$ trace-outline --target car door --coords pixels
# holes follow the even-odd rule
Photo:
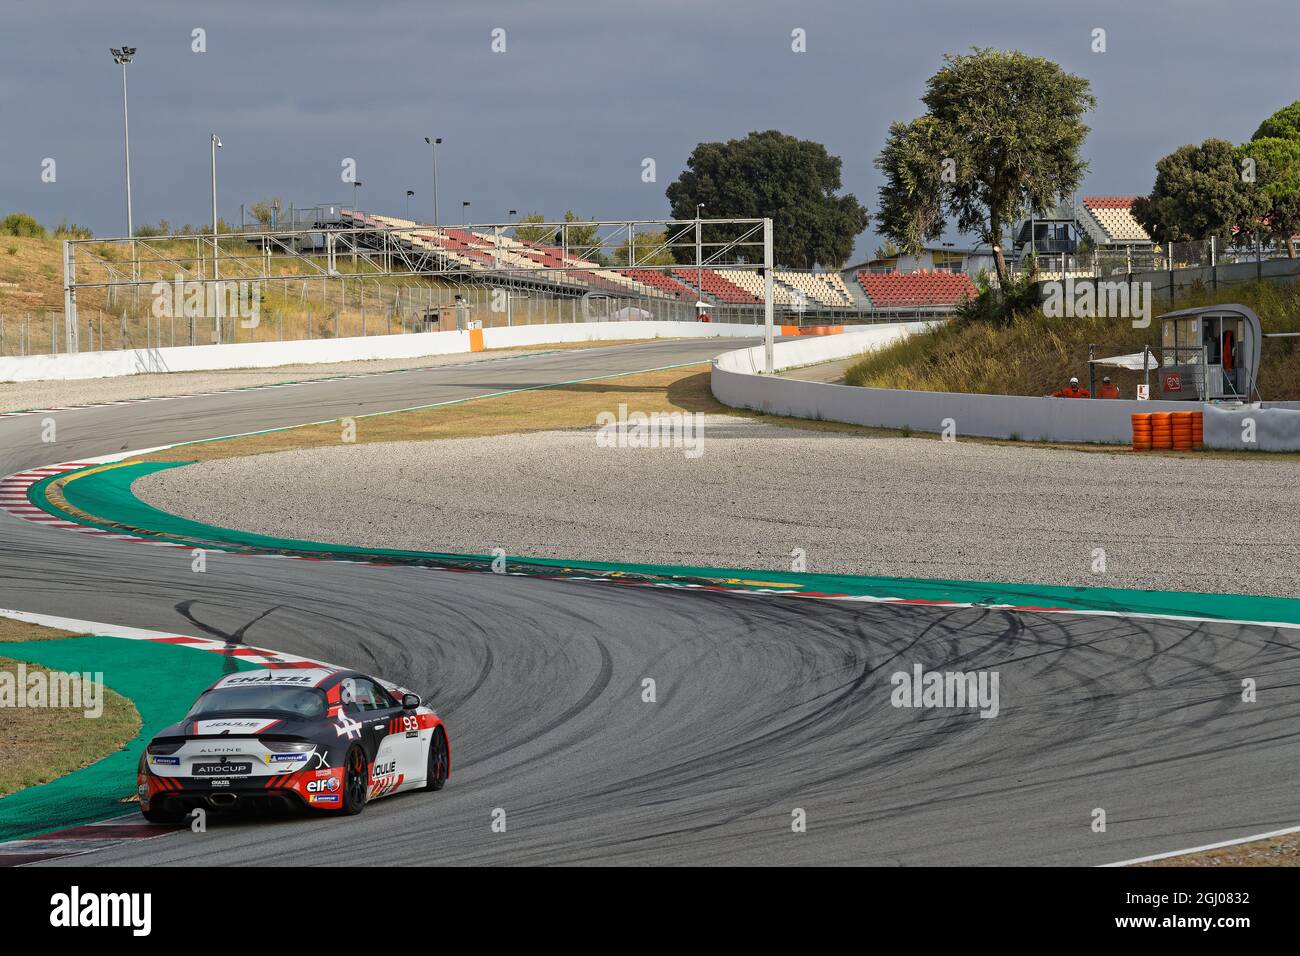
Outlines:
[[[383,687],[368,678],[358,677],[354,679],[356,702],[368,753],[373,754],[370,785],[372,798],[393,792],[408,774],[404,745],[405,735],[391,733],[395,719],[400,717],[401,709]]]

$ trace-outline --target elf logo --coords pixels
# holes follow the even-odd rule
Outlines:
[[[337,791],[340,785],[337,777],[332,777],[327,779],[307,781],[306,787],[307,793],[319,793],[327,791],[331,792]]]

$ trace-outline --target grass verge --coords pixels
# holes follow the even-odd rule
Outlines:
[[[1114,318],[1048,318],[1038,311],[1017,316],[1003,325],[982,321],[953,322],[866,356],[848,369],[845,380],[848,385],[902,389],[989,394],[1046,395],[1062,387],[1073,374],[1086,384],[1089,344],[1106,345],[1101,356],[1139,351],[1144,344],[1159,350],[1161,329],[1156,321],[1146,329],[1133,328],[1131,320]],[[1264,332],[1300,332],[1300,285],[1252,281],[1213,293],[1202,289],[1179,298],[1176,308],[1237,302],[1250,307],[1260,316]],[[1264,342],[1258,388],[1268,400],[1300,400],[1300,339],[1284,338]],[[1140,373],[1111,369],[1110,373],[1126,398],[1134,396]]]
[[[725,407],[711,395],[707,362],[702,364],[471,399],[461,403],[409,411],[400,411],[356,419],[356,444],[462,438],[596,427],[596,415],[625,403],[630,410],[646,412],[695,412],[761,419],[766,422],[800,428],[896,438],[896,432],[844,424],[760,415]],[[323,424],[293,428],[249,436],[186,445],[143,456],[144,461],[204,461],[341,444],[342,430],[339,420]]]
[[[1280,866],[1291,867],[1300,866],[1300,833],[1292,833],[1267,839],[1153,861],[1138,865],[1145,867],[1269,867]]]
[[[133,702],[105,687],[103,713],[97,718],[87,718],[82,708],[25,707],[3,706],[0,718],[0,798],[29,787],[45,783],[87,766],[120,749],[140,732],[141,718]],[[0,650],[6,642],[53,641],[76,636],[70,633],[0,617]],[[17,679],[20,662],[0,655],[0,672]],[[24,663],[27,676],[51,673],[50,669],[31,663]]]
[[[777,426],[875,438],[913,438],[919,440],[940,440],[936,434],[770,415],[724,406],[712,396],[708,363],[466,400],[458,404],[356,418],[355,443],[369,443],[450,439],[596,427],[596,416],[603,411],[617,412],[618,403],[626,403],[629,410],[647,412],[697,412],[757,420]],[[142,456],[140,460],[198,462],[342,444],[343,430],[340,420],[323,424],[290,428],[248,436],[189,444]],[[964,442],[1034,449],[1048,449],[1111,454],[1134,454],[1124,446],[1014,441],[967,437]],[[1243,458],[1266,461],[1300,458],[1300,453],[1257,453],[1203,450],[1143,452],[1148,456],[1186,458]]]

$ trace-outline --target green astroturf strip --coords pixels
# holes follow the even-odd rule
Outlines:
[[[509,571],[574,577],[589,575],[636,581],[722,586],[745,590],[773,590],[791,593],[852,595],[907,600],[1168,615],[1300,624],[1300,599],[1151,590],[1050,586],[970,581],[806,573],[709,567],[510,557]],[[63,512],[49,502],[44,492],[52,478],[37,483],[29,494],[33,502],[51,512],[99,527],[152,535],[193,546],[285,553],[323,558],[387,561],[487,570],[491,556],[368,548],[275,537],[208,525],[156,509],[135,496],[131,487],[139,477],[189,463],[138,462],[102,471],[64,484],[63,495],[75,512]]]
[[[174,644],[98,636],[0,644],[0,656],[41,665],[56,671],[102,673],[105,685],[133,702],[142,720],[141,732],[121,750],[48,783],[27,788],[0,799],[0,841],[23,838],[99,821],[133,811],[135,804],[122,802],[135,793],[137,764],[145,743],[158,731],[182,718],[199,694],[224,674],[258,667],[243,660]]]

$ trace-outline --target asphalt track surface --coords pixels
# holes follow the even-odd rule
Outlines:
[[[1291,772],[1300,757],[1300,661],[1296,631],[1266,627],[832,602],[209,554],[206,574],[191,572],[189,553],[45,528],[0,514],[0,607],[228,638],[369,670],[424,692],[449,724],[454,772],[445,791],[379,800],[357,818],[211,819],[207,834],[185,832],[67,860],[73,865],[437,864],[442,863],[1097,864],[1228,839],[1300,823],[1300,801]],[[58,444],[40,443],[41,416],[0,420],[2,473],[161,444],[704,359],[747,343],[732,341],[617,346],[328,383],[57,413]],[[918,663],[932,670],[995,669],[1000,675],[1001,714],[985,720],[970,712],[891,707],[889,675]],[[1258,681],[1259,703],[1240,702],[1241,679]],[[795,807],[807,812],[807,833],[790,830]],[[1094,807],[1107,811],[1106,833],[1091,830]],[[657,703],[641,701],[645,678],[656,681]],[[506,833],[489,827],[496,808],[506,810]]]

